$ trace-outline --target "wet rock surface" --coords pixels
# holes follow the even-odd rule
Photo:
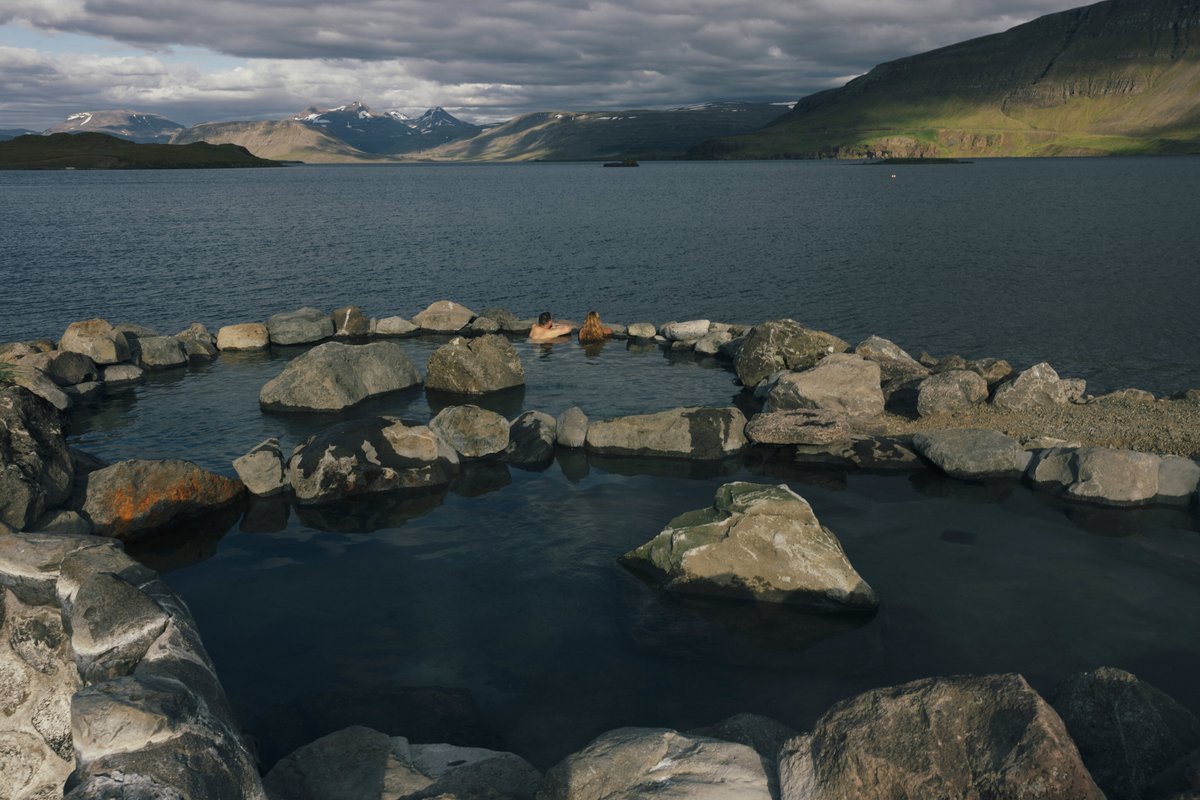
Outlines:
[[[24,529],[31,525],[48,510],[66,501],[70,496],[73,480],[73,472],[59,417],[56,411],[22,387],[0,387],[0,521],[16,529]]]
[[[509,445],[509,423],[502,415],[473,405],[468,404],[459,406],[449,406],[438,413],[429,423],[429,428],[441,437],[463,458],[485,458],[501,454]]]
[[[428,389],[456,395],[480,395],[524,385],[525,371],[517,351],[505,337],[498,335],[485,335],[471,339],[457,337],[434,352],[428,362],[426,382]]]
[[[829,411],[850,418],[875,417],[884,411],[884,397],[881,387],[880,369],[878,365],[854,354],[836,353],[825,357],[813,368],[799,372],[793,372],[782,375],[768,394],[765,409],[771,411],[810,409]]]
[[[739,409],[730,408],[681,408],[654,414],[629,416],[591,422],[587,429],[586,446],[589,451],[609,455],[644,456],[703,460],[717,460],[738,453],[746,446],[745,429],[746,421]]]
[[[260,407],[273,411],[312,411],[329,412],[342,410],[372,397],[409,388],[420,383],[420,375],[400,344],[393,342],[378,342],[361,345],[350,345],[337,342],[329,342],[318,346],[289,362],[279,375],[264,385],[259,396]]]
[[[439,333],[455,333],[467,326],[476,315],[471,309],[449,300],[443,300],[434,302],[413,317],[412,322],[424,331]]]
[[[952,477],[966,479],[993,478],[1016,478],[1022,476],[1032,457],[1016,440],[995,431],[980,429],[948,429],[914,434],[912,441],[915,449],[939,469]]]
[[[743,340],[734,362],[737,376],[746,387],[753,388],[770,375],[783,370],[803,370],[814,366],[828,354],[844,352],[850,348],[848,344],[832,334],[807,328],[794,320],[768,321],[754,327]]]
[[[268,319],[266,326],[271,344],[280,345],[296,345],[314,343],[331,337],[334,333],[334,325],[329,315],[317,308],[307,307],[293,311],[275,314]]]

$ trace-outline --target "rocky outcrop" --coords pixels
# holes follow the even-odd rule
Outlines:
[[[850,418],[865,418],[877,416],[884,411],[884,397],[881,388],[880,369],[878,365],[854,354],[837,353],[824,357],[814,368],[781,375],[767,397],[766,411],[782,411],[800,409],[812,409],[828,411]]]
[[[193,323],[186,329],[176,334],[175,338],[179,340],[189,362],[203,362],[215,359],[219,353],[215,337],[210,334],[206,327],[199,323]]]
[[[457,337],[433,352],[428,362],[426,383],[427,389],[460,395],[479,395],[525,385],[525,373],[518,352],[505,337],[498,335],[486,335],[471,339]]]
[[[18,530],[28,528],[47,511],[65,502],[72,492],[73,470],[58,414],[48,405],[24,388],[11,386],[0,388],[0,521]]]
[[[1093,778],[1109,800],[1142,800],[1159,775],[1200,745],[1200,720],[1167,695],[1123,670],[1103,667],[1098,669],[1069,676],[1055,690],[1053,705],[1065,724]],[[1187,788],[1181,775],[1172,790],[1181,791]]]
[[[748,388],[756,387],[764,378],[782,370],[804,370],[812,367],[828,354],[845,352],[850,345],[831,334],[810,329],[790,319],[766,322],[754,327],[743,341],[734,362],[738,378]]]
[[[479,317],[489,319],[497,323],[500,330],[510,333],[525,334],[532,328],[530,320],[522,320],[507,309],[498,307],[487,307],[480,312]]]
[[[603,800],[607,798],[630,800],[650,800],[654,798],[693,798],[700,800],[770,800],[769,779],[762,758],[751,748],[745,745],[679,733],[670,729],[622,728],[601,735],[580,751],[567,757],[547,772],[537,800]]]
[[[42,352],[22,357],[16,362],[25,367],[36,369],[60,387],[67,387],[99,380],[101,376],[100,370],[92,359],[85,355],[68,351],[55,350],[47,352]]]
[[[819,523],[809,503],[786,487],[737,482],[724,485],[718,490],[712,507],[676,516],[653,540],[623,555],[622,564],[658,580],[668,591],[792,604],[821,611],[857,611],[874,609],[879,604],[873,590],[852,567],[835,535]]]
[[[98,534],[125,540],[136,538],[177,520],[203,515],[228,505],[241,497],[244,491],[243,483],[206,470],[189,461],[177,460],[128,460],[88,473],[78,494],[83,496],[78,511],[91,523]]]
[[[88,356],[99,366],[129,361],[131,355],[129,344],[124,333],[116,330],[106,320],[97,318],[69,325],[59,343],[59,350],[78,353]]]
[[[174,337],[163,336],[136,338],[137,364],[148,370],[165,369],[184,366],[188,363],[188,357],[180,340]]]
[[[1158,456],[1134,451],[1095,447],[1057,447],[1037,452],[1026,473],[1031,482],[1043,489],[1059,493],[1069,498],[1098,504],[1119,506],[1140,505],[1154,501],[1159,495],[1159,481],[1162,459]],[[1180,490],[1168,474],[1168,486],[1172,493]],[[1174,499],[1179,496],[1172,494],[1168,499]]]
[[[260,407],[272,411],[340,411],[372,397],[412,387],[420,383],[420,376],[400,344],[393,342],[378,342],[361,345],[350,345],[337,342],[329,342],[318,346],[291,361],[278,376],[264,385],[260,393]]]
[[[950,370],[928,377],[917,386],[917,409],[920,416],[925,417],[953,413],[971,408],[986,401],[988,396],[988,385],[985,379],[975,372],[967,370]]]
[[[463,458],[483,458],[499,456],[509,445],[509,423],[502,415],[470,404],[449,406],[440,411],[429,423],[429,428],[441,437]]]
[[[328,428],[309,438],[294,451],[288,463],[289,482],[298,502],[312,504],[326,502],[360,494],[405,489],[429,489],[446,485],[459,472],[459,458],[454,449],[426,426],[408,426],[398,419],[387,417],[369,417],[348,421]]]
[[[556,419],[556,441],[559,446],[570,448],[579,448],[585,446],[589,420],[585,413],[577,406],[573,406],[560,414]]]
[[[418,326],[421,330],[436,333],[455,333],[467,326],[476,315],[472,310],[452,301],[443,300],[434,302],[413,317],[412,322]]]
[[[836,704],[817,721],[810,733],[787,742],[780,758],[782,800],[830,800],[853,797],[857,800],[891,800],[895,798],[948,798],[987,797],[1011,800],[1046,800],[1050,798],[1100,800],[1105,796],[1092,780],[1060,718],[1018,674],[974,677],[927,678],[898,686],[873,690]]]
[[[696,353],[703,355],[710,355],[714,356],[720,353],[722,347],[732,341],[733,335],[729,330],[719,329],[717,330],[711,330],[695,342],[694,349]]]
[[[240,737],[223,691],[185,605],[152,571],[130,559],[113,540],[87,536],[0,534],[0,585],[4,611],[0,625],[0,680],[5,680],[0,734],[4,755],[0,760],[0,784],[13,800],[34,800],[65,795],[71,799],[155,797],[232,797],[261,800],[265,797],[253,757]]]
[[[509,428],[509,442],[504,455],[505,461],[515,466],[530,469],[538,469],[549,465],[553,460],[555,451],[557,423],[556,419],[545,412],[535,411],[528,411],[517,417]]]
[[[333,311],[330,316],[334,324],[334,336],[344,338],[365,337],[371,334],[370,319],[364,315],[361,309],[356,306],[344,306]]]
[[[363,726],[354,726],[327,735],[297,750],[280,761],[264,779],[265,786],[272,796],[289,800],[417,800],[421,798],[479,798],[483,800],[533,800],[541,779],[541,774],[523,759],[511,753],[441,744],[413,745],[404,737],[392,737]]]
[[[1016,440],[997,431],[982,429],[944,429],[914,434],[912,441],[915,450],[930,461],[939,469],[952,477],[964,479],[996,478],[1016,478],[1021,476],[1030,462],[1032,456]]]
[[[1049,363],[1042,362],[1018,374],[1015,378],[1000,385],[996,390],[992,403],[995,408],[1002,411],[1022,411],[1065,404],[1071,401],[1073,394],[1082,393],[1080,389],[1072,387],[1068,381],[1063,381]]]
[[[222,351],[250,351],[268,349],[270,342],[270,338],[267,326],[260,323],[245,323],[220,327],[216,339],[216,347]]]
[[[692,408],[675,409],[654,414],[629,416],[590,422],[585,443],[588,450],[599,454],[716,460],[739,453],[747,444],[744,432],[746,421],[744,415],[736,407],[716,408]]]
[[[250,493],[260,496],[272,495],[281,492],[287,485],[286,463],[281,450],[279,439],[269,438],[256,446],[246,454],[233,461],[233,466],[239,478]]]
[[[745,432],[749,440],[757,444],[780,445],[823,445],[850,440],[851,434],[845,416],[831,411],[799,409],[795,410],[765,412],[754,415],[747,424]]]
[[[885,383],[917,377],[930,375],[930,370],[912,358],[910,354],[891,341],[877,336],[872,336],[855,346],[854,353],[880,366],[881,382]]]
[[[329,338],[334,334],[334,326],[331,318],[324,312],[315,308],[307,307],[298,310],[276,314],[269,318],[266,325],[268,331],[270,343],[278,345],[296,345],[313,343]]]

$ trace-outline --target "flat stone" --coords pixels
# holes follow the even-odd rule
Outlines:
[[[1134,451],[1095,447],[1085,447],[1075,450],[1074,469],[1075,481],[1066,489],[1068,496],[1078,499],[1108,505],[1136,505],[1152,501],[1158,493],[1158,479],[1161,460],[1158,456]]]
[[[832,334],[809,329],[792,319],[765,322],[754,327],[742,342],[734,363],[739,380],[748,388],[753,388],[768,376],[782,370],[805,370],[814,366],[829,354],[844,352],[850,348],[847,343]]]
[[[1032,457],[1016,440],[997,431],[982,429],[943,429],[914,434],[912,439],[915,450],[929,460],[939,469],[952,477],[963,479],[976,479],[994,477],[1018,477],[1024,473]]]
[[[82,760],[86,762],[111,754],[135,751],[174,740],[189,726],[195,724],[200,711],[198,700],[184,684],[171,679],[121,676],[86,687],[74,695],[71,701],[71,733]]]
[[[77,512],[64,509],[58,509],[47,512],[30,528],[30,532],[72,535],[91,535],[93,531],[91,524]]]
[[[828,411],[850,418],[864,418],[877,416],[884,411],[884,399],[880,382],[880,369],[878,365],[854,354],[836,353],[823,358],[815,367],[799,372],[793,372],[782,375],[768,395],[765,410],[780,411],[799,409],[812,409]]]
[[[594,421],[589,424],[585,443],[588,450],[602,454],[716,460],[739,453],[747,444],[744,432],[746,419],[736,407],[717,408],[677,408],[655,414],[639,415]]]
[[[103,368],[103,382],[109,385],[126,384],[140,382],[145,379],[145,370],[138,366],[131,364],[117,364]]]
[[[831,411],[803,409],[759,413],[750,418],[745,430],[748,440],[758,444],[781,445],[821,445],[850,440],[851,434],[845,416]]]
[[[620,561],[626,566],[651,576],[671,592],[720,596],[796,605],[820,611],[858,611],[875,609],[879,602],[873,590],[852,567],[836,537],[818,521],[808,502],[787,487],[735,482],[719,488],[712,507],[678,515],[651,541],[625,554]]]
[[[331,412],[343,410],[372,397],[409,388],[420,384],[420,375],[400,344],[395,342],[376,342],[360,345],[329,342],[312,349],[289,362],[280,374],[261,388],[259,402],[262,409],[279,412]]]
[[[381,337],[404,337],[415,335],[419,330],[418,326],[401,316],[392,316],[372,321],[372,334]]]
[[[129,344],[124,333],[116,330],[104,319],[98,318],[70,324],[59,343],[59,350],[79,353],[90,357],[96,364],[105,365],[128,361],[131,355]]]
[[[694,349],[696,353],[715,356],[719,353],[722,346],[732,340],[733,336],[728,330],[714,330],[703,336],[695,342]]]
[[[659,333],[669,340],[674,341],[697,341],[709,332],[710,320],[693,320],[683,322],[670,322],[659,328]]]
[[[525,385],[525,372],[518,353],[508,339],[499,335],[486,335],[471,339],[457,337],[436,350],[428,360],[426,384],[428,389],[459,395],[479,395]]]
[[[99,381],[94,381],[77,384],[73,386],[64,387],[64,391],[71,398],[73,403],[87,402],[95,400],[103,396],[106,392],[106,388],[105,384]]]
[[[439,333],[455,333],[467,326],[476,315],[472,310],[452,301],[446,300],[434,302],[413,317],[413,322],[422,330]]]
[[[570,448],[580,448],[585,446],[589,419],[579,406],[572,406],[557,417],[556,422],[556,441],[559,446]]]
[[[1156,401],[1155,396],[1151,393],[1144,390],[1133,388],[1119,390],[1092,398],[1089,402],[1094,403],[1104,403],[1115,402],[1152,403]]]
[[[12,380],[13,384],[23,388],[40,398],[58,411],[63,412],[70,410],[74,404],[72,398],[60,387],[38,370],[28,369],[18,369]]]
[[[440,411],[429,423],[429,428],[443,438],[462,458],[484,458],[501,454],[509,444],[509,423],[502,415],[470,404],[449,406]]]
[[[79,673],[86,683],[94,683],[129,673],[145,654],[151,644],[166,628],[169,616],[158,605],[125,580],[108,573],[96,573],[83,580],[66,615],[71,631],[71,646]]]
[[[953,413],[969,409],[986,401],[988,396],[988,385],[985,379],[973,371],[965,370],[952,370],[936,374],[921,381],[917,388],[917,409],[920,416],[925,417]]]
[[[1195,493],[1200,482],[1200,465],[1191,459],[1172,455],[1160,456],[1157,495],[1160,499],[1171,500],[1184,500],[1189,498]]]
[[[278,439],[270,438],[257,445],[246,454],[233,461],[233,466],[239,477],[250,493],[260,496],[272,495],[282,491],[287,485],[286,464]]]
[[[294,311],[275,314],[266,322],[270,343],[278,345],[294,345],[314,343],[331,337],[334,333],[333,321],[326,313],[316,308],[306,307]]]
[[[627,330],[627,336],[638,339],[654,339],[658,334],[658,329],[651,323],[639,322],[628,325]]]
[[[174,337],[163,336],[141,338],[137,339],[138,365],[148,370],[173,368],[187,365],[189,359],[181,342]]]
[[[260,323],[243,323],[233,325],[223,326],[218,331],[216,339],[216,347],[222,351],[244,351],[263,350],[269,348],[270,338],[267,326]]]
[[[79,549],[93,547],[106,542],[103,538],[91,536],[74,536],[58,534],[21,533],[8,532],[0,534],[0,585],[12,592],[21,602],[36,606],[57,605],[56,588],[62,563],[69,554]]]

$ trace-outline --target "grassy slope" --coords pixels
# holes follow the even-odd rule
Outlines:
[[[757,134],[711,143],[693,151],[693,155],[719,157],[792,157],[888,155],[907,156],[1018,156],[1200,152],[1200,3],[1196,0],[1110,0],[1090,6],[1050,15],[1005,32],[881,65],[843,87],[803,98],[791,112]]]
[[[260,159],[241,148],[231,145],[194,144],[184,147],[162,144],[140,144],[105,134],[93,133],[74,134],[62,133],[47,136],[37,135],[23,136],[0,143],[0,169],[152,169],[250,167],[280,166],[276,162]]]
[[[260,121],[201,124],[180,132],[171,139],[172,145],[204,141],[215,144],[236,144],[263,158],[312,163],[355,163],[386,162],[394,160],[365,153],[323,131],[296,121]]]

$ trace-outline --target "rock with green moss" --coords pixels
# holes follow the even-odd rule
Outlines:
[[[718,489],[713,506],[679,515],[652,540],[622,556],[622,564],[659,581],[668,591],[739,598],[798,605],[821,611],[858,611],[875,609],[879,603],[873,590],[852,567],[835,535],[819,523],[809,503],[784,485],[774,486],[735,481]]]

